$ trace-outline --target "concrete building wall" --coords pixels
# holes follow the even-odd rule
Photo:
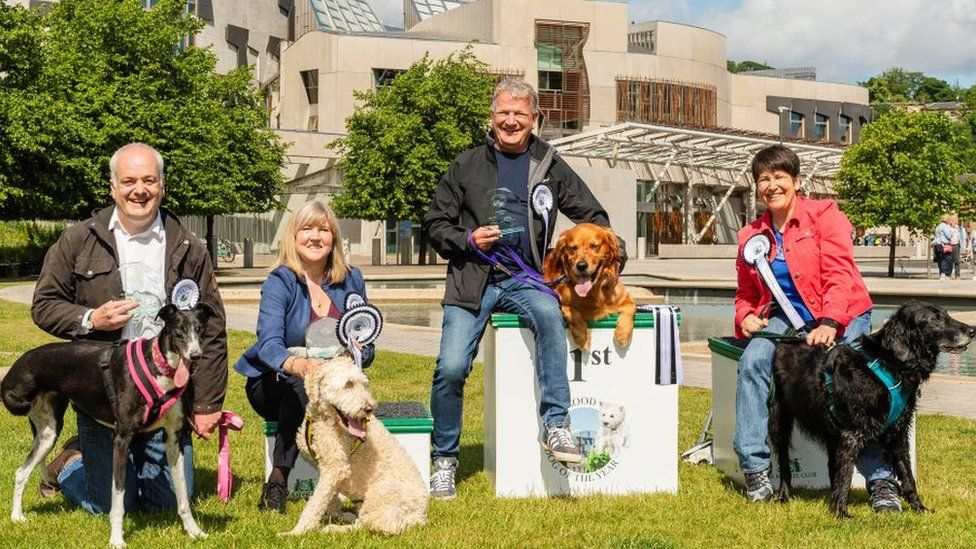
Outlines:
[[[600,203],[608,212],[612,227],[617,235],[625,241],[631,257],[637,245],[636,215],[636,173],[627,169],[616,169],[592,166],[578,158],[564,158],[583,180]],[[565,216],[560,214],[555,231],[556,236],[575,224]]]
[[[196,14],[205,22],[205,27],[195,37],[195,43],[200,46],[210,46],[217,57],[217,71],[225,73],[241,65],[254,66],[254,80],[256,84],[264,84],[279,73],[279,43],[288,39],[288,11],[283,6],[291,3],[275,0],[199,0]]]
[[[860,86],[836,83],[778,78],[730,74],[731,86],[731,110],[730,123],[731,127],[774,134],[780,134],[780,114],[767,111],[767,97],[771,96],[853,103],[864,105],[869,103],[868,90]]]

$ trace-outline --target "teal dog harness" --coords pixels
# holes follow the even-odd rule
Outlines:
[[[898,380],[888,367],[878,358],[870,356],[862,347],[859,340],[850,343],[850,347],[862,354],[868,359],[868,370],[888,389],[889,399],[889,410],[885,428],[890,428],[898,419],[902,415],[910,397],[915,392],[915,387],[909,383]],[[826,387],[828,394],[832,396],[834,392],[833,376],[829,371],[824,373]],[[837,416],[835,404],[830,403],[830,413]]]

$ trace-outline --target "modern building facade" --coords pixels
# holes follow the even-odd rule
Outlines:
[[[627,122],[668,129],[702,131],[720,138],[799,142],[824,150],[809,157],[818,159],[809,191],[830,195],[830,179],[844,145],[857,140],[861,126],[872,119],[865,87],[809,80],[809,71],[771,75],[735,74],[727,71],[727,45],[725,36],[707,29],[665,21],[630,24],[625,3],[578,0],[478,0],[467,2],[404,0],[406,31],[304,32],[282,52],[272,123],[291,144],[290,159],[298,163],[296,182],[303,191],[295,200],[304,200],[311,191],[325,193],[341,184],[341,174],[335,173],[328,143],[345,132],[345,120],[355,109],[354,91],[377,88],[426,54],[437,60],[468,46],[497,75],[518,75],[539,89],[541,120],[537,133],[550,140],[574,142],[574,136],[604,132]],[[667,154],[631,155],[628,160],[611,158],[607,149],[604,157],[574,156],[570,150],[562,151],[611,210],[614,226],[635,250],[640,236],[647,251],[660,242],[733,242],[735,231],[755,210],[754,194],[743,161],[714,166],[683,154],[681,163],[667,163]],[[366,253],[369,240],[393,228],[365,222],[352,238],[355,252]],[[703,147],[722,141],[703,140]]]

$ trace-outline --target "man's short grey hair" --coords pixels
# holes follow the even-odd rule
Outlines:
[[[492,95],[491,108],[493,113],[497,105],[497,99],[503,92],[507,93],[514,99],[528,98],[529,100],[532,114],[539,114],[539,103],[538,94],[534,88],[523,79],[514,77],[505,77],[497,84]]]
[[[117,166],[119,160],[124,153],[135,148],[142,148],[150,151],[153,155],[157,164],[157,179],[161,185],[164,181],[164,174],[165,168],[164,161],[160,153],[152,147],[146,144],[138,142],[134,142],[125,145],[116,150],[110,159],[110,181],[113,183],[118,183]]]

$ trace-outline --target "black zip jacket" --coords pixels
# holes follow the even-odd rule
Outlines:
[[[494,210],[487,196],[497,187],[497,168],[493,136],[489,134],[485,145],[464,151],[453,160],[447,172],[441,179],[424,222],[424,228],[429,235],[431,243],[440,256],[449,262],[442,305],[455,305],[478,311],[491,267],[477,256],[468,241],[469,232],[486,224]],[[586,185],[564,160],[555,155],[544,174],[536,174],[537,169],[544,159],[551,145],[533,135],[530,140],[529,151],[531,156],[529,174],[529,229],[535,240],[536,250],[547,250],[558,215],[551,213],[547,230],[543,233],[543,219],[531,209],[531,192],[534,180],[551,187],[555,208],[577,223],[587,222],[606,227],[610,226],[608,214]],[[541,273],[542,265],[537,261],[532,261],[534,268]]]

